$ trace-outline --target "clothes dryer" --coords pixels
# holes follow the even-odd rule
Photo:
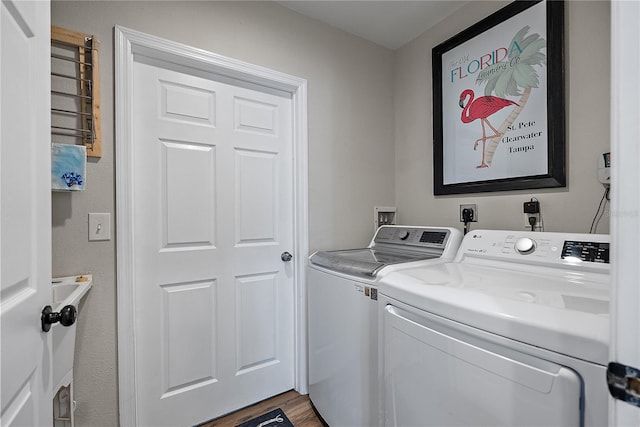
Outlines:
[[[411,266],[419,266],[453,259],[462,238],[461,231],[451,228],[403,226],[382,226],[377,231],[367,248],[317,252],[311,256],[308,276],[309,338],[309,393],[311,401],[322,418],[332,427],[349,426],[374,426],[380,424],[381,412],[378,397],[378,296],[377,281],[390,272]]]
[[[384,424],[390,426],[578,426],[599,427],[607,424],[608,395],[606,381],[606,367],[608,362],[610,285],[609,236],[599,235],[479,230],[466,234],[455,261],[393,272],[380,280],[382,400],[384,404]]]

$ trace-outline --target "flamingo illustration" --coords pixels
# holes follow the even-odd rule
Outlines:
[[[474,91],[467,89],[460,94],[459,106],[463,109],[461,116],[461,121],[466,124],[474,121],[480,118],[482,127],[482,138],[477,139],[474,143],[474,150],[476,150],[479,142],[482,141],[482,163],[476,168],[485,168],[489,166],[485,161],[485,142],[489,139],[501,136],[501,133],[489,122],[488,117],[500,110],[511,105],[518,105],[516,102],[509,100],[493,96],[482,96],[474,99]],[[485,123],[493,130],[494,134],[487,136],[486,134]]]

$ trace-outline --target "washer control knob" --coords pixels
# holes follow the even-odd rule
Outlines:
[[[401,241],[402,240],[406,240],[409,237],[410,233],[410,232],[405,230],[401,232],[399,237]]]
[[[534,252],[535,248],[535,243],[532,239],[528,238],[524,237],[526,238],[521,238],[516,241],[515,246],[516,251],[521,254],[525,255]]]

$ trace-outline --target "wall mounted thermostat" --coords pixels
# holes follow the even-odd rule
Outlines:
[[[376,230],[383,225],[397,225],[397,209],[394,207],[374,207],[374,226]]]
[[[599,158],[598,163],[598,178],[601,183],[606,186],[610,185],[610,152],[602,154]]]

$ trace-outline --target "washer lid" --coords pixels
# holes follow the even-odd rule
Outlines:
[[[389,225],[379,227],[368,248],[326,251],[320,251],[313,254],[310,258],[310,263],[330,270],[368,279],[376,277],[379,271],[387,266],[416,261],[429,260],[437,258],[448,259],[454,258],[463,235],[457,229],[444,227],[414,226],[403,226]]]
[[[609,325],[609,274],[584,273],[553,268],[547,268],[518,265],[516,270],[513,264],[496,262],[490,266],[467,263],[445,263],[393,272],[383,278],[379,286],[379,292],[415,307],[455,321],[512,339],[581,359],[605,365],[608,361]]]
[[[310,263],[332,270],[337,271],[356,276],[362,276],[370,278],[376,276],[377,272],[385,266],[412,261],[438,258],[440,254],[432,253],[395,250],[383,250],[372,248],[330,251],[322,251],[314,253],[310,259]]]

